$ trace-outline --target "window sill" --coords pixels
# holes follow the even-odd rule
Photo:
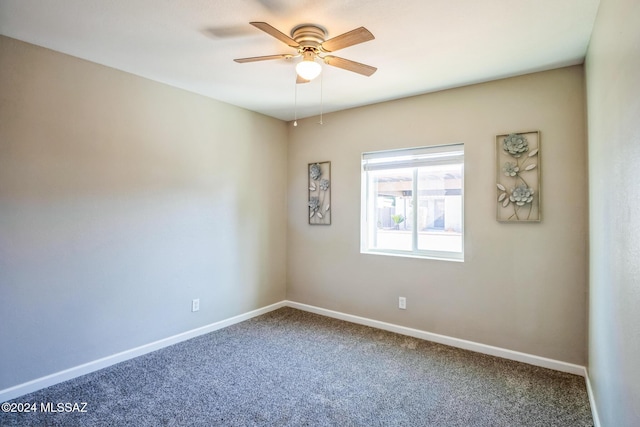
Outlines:
[[[414,253],[398,252],[378,250],[367,250],[361,249],[360,253],[366,255],[377,255],[397,257],[407,258],[422,259],[441,261],[459,262],[462,263],[464,262],[464,256],[460,254],[459,258],[454,255],[440,255],[422,254]]]

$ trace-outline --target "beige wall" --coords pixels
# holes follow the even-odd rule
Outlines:
[[[602,427],[640,426],[640,187],[637,173],[640,167],[640,25],[640,3],[636,0],[602,0],[600,6],[586,61],[589,142],[590,224],[589,372]]]
[[[0,36],[0,344],[0,390],[280,301],[285,298],[286,242],[286,123],[112,69]],[[200,298],[200,312],[191,313],[191,299]]]
[[[289,204],[287,297],[291,300],[356,315],[577,364],[586,364],[587,219],[586,143],[583,67],[573,67],[466,87],[325,115],[323,125],[317,124],[318,119],[299,120],[298,128],[289,127]],[[463,142],[465,146],[465,263],[360,254],[360,155],[364,151]],[[542,164],[542,222],[538,224],[505,224],[496,222],[494,143],[497,133],[541,130]],[[328,160],[332,162],[332,225],[328,227],[307,225],[307,163]],[[397,309],[398,295],[407,297],[407,311]]]

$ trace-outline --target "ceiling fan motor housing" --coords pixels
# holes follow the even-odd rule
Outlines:
[[[302,48],[301,50],[320,50],[320,46],[325,40],[327,36],[327,31],[323,28],[319,26],[311,24],[301,24],[292,29],[291,36]]]

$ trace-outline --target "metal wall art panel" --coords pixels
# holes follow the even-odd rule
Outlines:
[[[530,131],[528,132],[511,133],[496,136],[496,169],[497,197],[497,220],[503,222],[539,222],[541,218],[541,206],[540,131]]]
[[[331,225],[331,162],[326,161],[308,164],[308,193],[309,225]]]

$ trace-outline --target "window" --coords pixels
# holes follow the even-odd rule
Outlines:
[[[364,153],[362,157],[362,208],[361,253],[367,253],[453,260],[463,260],[463,248],[464,242],[463,221],[464,144],[447,145]]]

